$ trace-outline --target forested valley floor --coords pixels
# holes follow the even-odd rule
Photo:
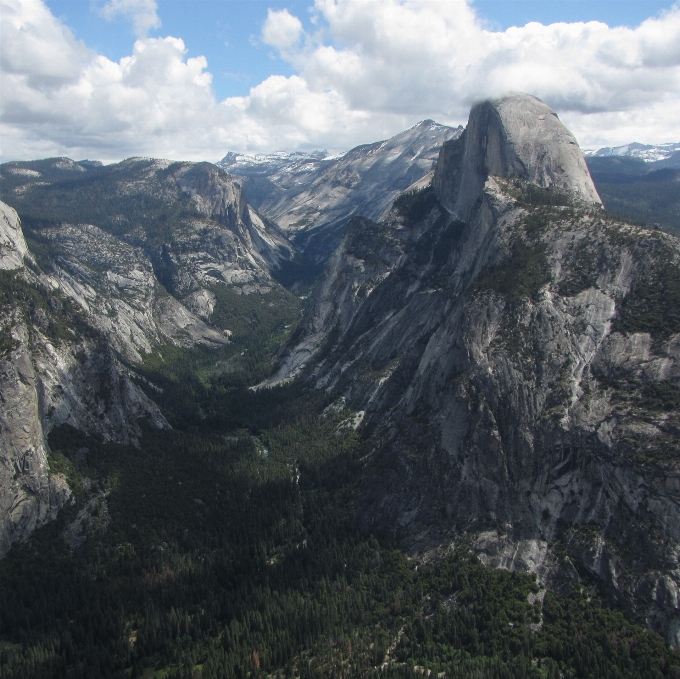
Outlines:
[[[680,657],[664,640],[600,601],[595,590],[584,588],[565,596],[541,592],[533,577],[485,568],[462,543],[428,562],[406,556],[388,536],[362,534],[353,523],[353,500],[361,485],[372,442],[346,424],[351,412],[329,406],[327,397],[294,384],[272,390],[249,390],[265,373],[276,343],[271,328],[283,324],[245,307],[238,312],[250,321],[229,347],[216,351],[167,349],[147,357],[142,374],[163,391],[150,391],[174,429],[170,431],[145,430],[138,448],[104,443],[65,426],[50,434],[51,472],[66,474],[75,500],[52,522],[0,560],[0,678],[111,678],[412,677],[567,678],[680,677]],[[300,310],[282,304],[288,326]],[[257,324],[267,326],[260,335],[250,332]]]

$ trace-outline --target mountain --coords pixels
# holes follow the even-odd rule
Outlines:
[[[651,169],[659,169],[665,167],[680,167],[680,143],[668,143],[656,145],[651,145],[641,144],[637,142],[616,147],[607,147],[601,148],[597,151],[589,150],[583,151],[586,158],[624,157],[633,158],[637,158],[650,165]]]
[[[307,157],[295,154],[267,157],[256,164],[237,163],[238,156],[229,153],[220,163],[233,174],[241,176],[250,202],[263,215],[291,237],[306,259],[317,265],[325,262],[341,240],[348,220],[354,214],[374,219],[378,218],[395,196],[432,170],[443,142],[460,136],[463,128],[450,128],[427,119],[388,140],[357,147],[339,157],[328,158],[317,152]]]
[[[627,224],[605,212],[576,141],[549,107],[529,95],[514,95],[474,106],[465,133],[443,145],[431,184],[398,196],[379,221],[353,217],[340,246],[330,259],[302,324],[278,356],[279,366],[269,386],[296,378],[348,403],[372,443],[356,516],[364,530],[390,534],[415,555],[449,544],[468,543],[485,564],[536,573],[542,586],[565,591],[588,579],[676,646],[680,645],[677,556],[680,546],[680,452],[677,435],[680,417],[680,243],[672,235]]]
[[[248,154],[229,152],[216,165],[233,175],[244,177],[269,177],[284,172],[310,172],[318,168],[322,161],[328,162],[342,156],[331,156],[325,151],[299,152],[278,152],[270,154]]]
[[[59,158],[0,166],[0,219],[0,396],[2,400],[0,456],[0,556],[6,552],[12,542],[25,540],[32,530],[54,516],[71,494],[61,473],[51,473],[46,438],[52,430],[66,425],[106,442],[139,445],[143,421],[158,429],[171,427],[156,403],[164,391],[145,377],[149,364],[169,359],[179,351],[190,349],[232,362],[220,370],[239,371],[244,360],[235,357],[276,339],[299,315],[300,302],[271,278],[270,269],[293,255],[292,245],[275,227],[266,226],[245,200],[240,185],[223,171],[207,163],[178,163],[134,158],[108,167]]]
[[[630,221],[655,226],[676,234],[680,234],[680,154],[675,169],[671,163],[673,156],[668,161],[646,162],[639,157],[617,156],[595,156],[587,158],[588,167],[606,208],[614,214]]]
[[[677,644],[676,550],[677,241],[664,233],[627,226],[603,213],[575,141],[545,104],[521,95],[475,107],[465,135],[443,145],[436,167],[395,197],[376,220],[354,216],[300,325],[303,302],[275,282],[300,254],[281,230],[246,204],[242,183],[210,164],[134,159],[110,166],[61,158],[0,165],[0,312],[0,677],[62,678],[149,677],[460,677],[678,677],[680,655],[645,622]],[[301,378],[268,390],[251,388],[270,374],[272,355],[292,333],[276,381]],[[609,595],[627,607],[627,616],[612,606]]]

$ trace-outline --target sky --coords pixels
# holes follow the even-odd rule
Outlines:
[[[633,142],[658,143],[680,141],[680,3],[663,0],[213,0],[0,0],[0,162],[61,155],[112,162],[136,155],[216,162],[229,151],[256,152],[326,149],[333,153],[389,137],[427,118],[449,125],[465,124],[472,104],[516,90],[535,94],[554,108],[585,149]]]

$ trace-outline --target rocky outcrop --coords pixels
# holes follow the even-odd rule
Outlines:
[[[446,142],[440,154],[433,184],[438,197],[447,210],[463,221],[468,221],[489,175],[504,178],[517,177],[544,188],[552,186],[569,191],[583,201],[601,203],[591,179],[583,156],[574,137],[562,124],[555,113],[543,102],[529,95],[519,94],[512,96],[480,103],[472,109],[465,133],[459,139]]]
[[[10,270],[17,269],[23,266],[23,261],[27,251],[27,246],[20,225],[18,216],[15,210],[0,202],[0,270]]]
[[[255,207],[294,239],[296,246],[312,261],[325,263],[342,238],[347,221],[355,214],[376,220],[399,192],[403,191],[430,171],[437,159],[442,143],[461,134],[463,128],[451,128],[426,120],[388,140],[357,147],[339,157],[326,158],[322,155],[299,158],[293,155],[286,164],[265,158],[262,163],[237,164],[228,156],[224,163],[232,173],[243,176],[248,194]]]
[[[0,414],[0,556],[4,555],[14,541],[26,539],[34,529],[53,519],[71,494],[63,475],[50,471],[47,435],[53,427],[66,424],[109,441],[134,444],[141,433],[138,421],[142,417],[155,427],[169,427],[158,409],[134,382],[134,374],[121,361],[113,347],[124,335],[123,312],[114,326],[97,328],[99,319],[95,287],[82,285],[58,267],[47,275],[41,271],[27,249],[18,217],[9,206],[0,202],[0,211],[13,227],[14,251],[7,249],[5,261],[21,264],[3,272],[0,282],[0,399],[2,403]],[[130,280],[137,294],[144,294],[139,276]],[[80,269],[76,274],[82,279],[86,274]],[[134,312],[134,301],[125,308]],[[75,235],[85,241],[82,231]]]
[[[70,492],[63,477],[49,474],[40,405],[40,385],[22,334],[15,332],[19,345],[15,350],[0,357],[0,392],[3,407],[0,411],[0,557],[5,554],[13,541],[25,539],[37,527],[54,518],[58,510],[69,498]]]
[[[535,571],[546,585],[567,588],[589,574],[610,597],[680,646],[677,560],[680,550],[680,300],[674,291],[680,280],[680,243],[673,236],[620,223],[605,214],[572,136],[546,106],[532,97],[518,95],[475,106],[465,136],[442,149],[432,187],[399,197],[379,223],[356,219],[329,263],[306,319],[280,358],[280,368],[270,384],[296,376],[341,397],[356,411],[365,411],[364,425],[375,443],[356,516],[363,527],[396,535],[410,550],[423,551],[448,542],[468,540],[488,565]]]
[[[2,405],[0,412],[0,556],[4,555],[13,540],[27,536],[37,526],[53,518],[58,510],[69,497],[69,490],[63,478],[49,476],[46,460],[46,451],[39,400],[39,385],[29,352],[26,347],[28,336],[26,326],[14,326],[15,313],[4,305],[0,312],[0,398]],[[0,269],[12,271],[23,268],[27,249],[17,214],[12,208],[0,202]]]

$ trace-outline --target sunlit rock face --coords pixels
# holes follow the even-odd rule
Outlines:
[[[221,346],[229,341],[230,331],[210,325],[219,285],[246,295],[266,291],[277,285],[269,271],[292,256],[292,246],[276,228],[267,226],[248,205],[239,182],[209,163],[182,163],[136,158],[109,167],[82,165],[64,158],[0,165],[3,194],[13,197],[30,215],[33,200],[43,200],[52,193],[55,206],[79,214],[99,215],[98,224],[59,218],[44,219],[32,236],[40,241],[38,249],[45,257],[40,263],[28,249],[17,211],[0,201],[0,403],[0,556],[4,555],[14,541],[24,541],[35,528],[54,518],[71,494],[63,476],[50,472],[47,435],[53,428],[65,424],[104,440],[136,445],[141,433],[140,419],[159,429],[169,427],[158,408],[139,386],[145,380],[135,371],[146,355],[166,347]],[[92,191],[109,203],[111,209],[101,211],[84,202]],[[143,215],[134,225],[128,219],[135,212]]]
[[[343,242],[331,258],[300,330],[279,356],[279,369],[270,384],[297,377],[346,399],[351,408],[365,412],[364,425],[376,444],[367,460],[367,477],[356,513],[365,530],[389,532],[414,551],[426,551],[444,543],[466,540],[489,566],[535,571],[544,585],[568,590],[588,570],[606,592],[680,646],[678,602],[680,535],[680,326],[675,289],[680,283],[680,242],[670,235],[621,223],[604,214],[576,141],[545,104],[525,94],[476,105],[461,139],[443,145],[432,186],[397,199],[379,222],[358,218],[351,222]]]
[[[574,137],[562,124],[554,111],[537,98],[524,94],[517,94],[477,104],[471,111],[467,128],[461,138],[445,143],[439,158],[433,185],[442,204],[451,212],[464,221],[468,220],[489,175],[504,178],[517,177],[541,187],[553,186],[569,191],[582,200],[594,203],[601,202],[590,176],[582,153]]]
[[[308,260],[325,263],[342,238],[348,221],[354,214],[377,220],[398,193],[405,190],[432,170],[443,142],[460,136],[463,128],[452,128],[429,120],[425,120],[387,140],[357,147],[338,157],[329,157],[323,153],[304,155],[299,153],[245,158],[230,153],[221,161],[223,167],[233,174],[242,176],[250,202],[291,237]]]
[[[13,270],[22,267],[24,258],[27,252],[27,247],[16,211],[0,201],[0,270]]]

